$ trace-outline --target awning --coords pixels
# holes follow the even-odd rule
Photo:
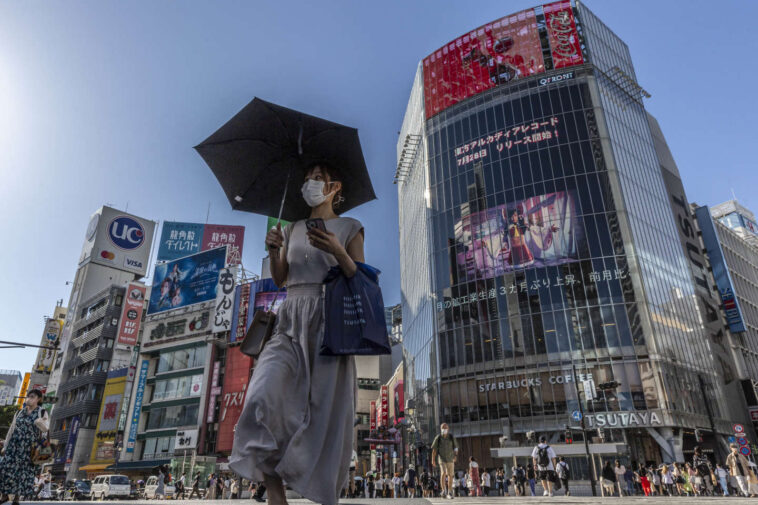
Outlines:
[[[171,463],[171,459],[160,459],[158,460],[125,461],[120,461],[117,463],[110,465],[105,469],[109,470],[132,470],[152,468],[162,465],[167,465]]]
[[[107,464],[91,464],[80,467],[79,470],[84,471],[91,472],[100,471],[104,470],[108,468],[110,464],[106,463]]]

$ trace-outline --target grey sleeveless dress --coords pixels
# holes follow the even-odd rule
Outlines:
[[[286,255],[289,265],[286,299],[278,310],[277,322],[272,339],[267,343],[257,362],[248,387],[244,407],[235,431],[233,450],[229,462],[229,467],[242,477],[261,482],[264,474],[280,476],[289,487],[306,498],[325,505],[337,504],[341,490],[346,486],[352,450],[354,414],[357,388],[354,356],[331,357],[319,355],[322,338],[322,281],[330,267],[337,265],[336,258],[308,244],[304,220],[289,225],[283,230]],[[335,234],[345,247],[362,229],[360,222],[352,218],[340,217],[325,221],[327,230]]]

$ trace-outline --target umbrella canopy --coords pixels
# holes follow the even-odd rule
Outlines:
[[[332,122],[255,98],[251,102],[219,129],[195,148],[214,173],[234,209],[270,216],[276,216],[291,221],[307,218],[311,210],[304,201],[300,192],[306,169],[314,161],[325,160],[340,172],[343,201],[338,210],[343,212],[376,198],[365,162],[356,129]]]

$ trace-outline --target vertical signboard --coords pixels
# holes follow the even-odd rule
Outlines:
[[[24,403],[25,399],[29,386],[31,374],[30,372],[25,373],[21,388],[19,392],[19,397],[17,403],[19,409],[23,408]]]
[[[117,344],[133,347],[137,343],[139,328],[143,312],[146,289],[144,284],[134,282],[128,285],[124,299],[117,340]]]
[[[128,371],[128,366],[120,369],[110,371],[106,380],[98,421],[95,432],[95,438],[90,457],[90,463],[99,462],[111,462],[115,460],[115,446],[121,403],[123,399]]]
[[[404,381],[401,379],[396,382],[393,393],[394,405],[394,420],[393,424],[397,425],[404,417]]]
[[[234,431],[241,413],[249,380],[250,372],[253,362],[252,358],[242,353],[239,346],[228,347],[226,358],[226,364],[219,413],[216,447],[217,452],[231,452],[233,443]]]
[[[217,398],[221,392],[221,388],[219,387],[220,365],[220,361],[215,361],[214,364],[211,379],[207,412],[207,417],[206,419],[207,423],[211,423],[215,422],[215,407]]]
[[[389,426],[389,388],[385,385],[381,385],[381,425],[387,427]]]
[[[250,301],[251,287],[251,283],[246,283],[238,286],[235,290],[234,308],[232,318],[232,333],[230,337],[230,342],[243,341],[247,328],[247,318]]]
[[[148,373],[149,361],[143,360],[141,365],[135,393],[135,400],[127,443],[126,452],[133,453],[135,446],[139,420],[141,412],[144,393]]]
[[[49,318],[45,326],[44,335],[41,345],[48,346],[48,348],[40,348],[34,368],[35,373],[50,373],[53,365],[56,354],[54,347],[58,346],[60,335],[63,325],[63,320],[58,318]]]
[[[67,443],[65,450],[65,456],[64,463],[67,465],[71,463],[73,459],[73,455],[76,444],[78,438],[78,434],[80,426],[80,418],[78,415],[73,417],[71,421],[71,425],[68,438]]]
[[[376,401],[370,401],[370,435],[374,438],[377,428],[377,408]],[[375,450],[376,446],[373,442],[370,446],[370,450]]]
[[[746,331],[738,301],[733,286],[731,278],[714,224],[708,206],[701,206],[694,211],[701,233],[703,243],[708,253],[714,278],[720,294],[723,309],[730,331],[737,333]]]
[[[216,289],[216,296],[213,325],[212,326],[212,333],[218,333],[228,331],[232,329],[232,321],[234,301],[234,292],[237,269],[234,267],[225,267],[220,271],[218,279],[218,285]]]
[[[563,0],[542,6],[543,7],[553,63],[553,68],[557,69],[584,63],[581,46],[571,5],[570,0]]]

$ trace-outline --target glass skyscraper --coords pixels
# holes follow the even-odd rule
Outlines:
[[[629,461],[682,461],[693,444],[696,428],[716,450],[723,450],[723,434],[731,431],[723,378],[704,327],[687,256],[682,247],[643,100],[647,94],[637,83],[628,47],[584,5],[560,1],[512,14],[473,30],[439,49],[419,63],[399,139],[396,181],[398,187],[404,347],[406,351],[406,397],[415,402],[415,422],[422,441],[415,457],[423,463],[429,452],[424,452],[442,422],[449,423],[465,455],[474,455],[485,468],[499,465],[492,452],[506,435],[510,445],[528,446],[527,433],[547,434],[551,444],[561,444],[566,428],[579,426],[572,415],[582,407],[591,439],[628,445]],[[598,387],[616,381],[618,387]]]

